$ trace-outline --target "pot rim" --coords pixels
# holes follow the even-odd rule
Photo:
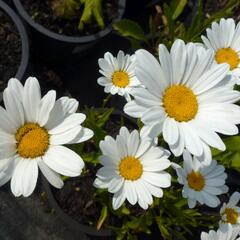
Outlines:
[[[109,33],[112,29],[112,28],[111,24],[110,24],[104,28],[106,29],[100,31],[95,34],[90,35],[86,36],[69,36],[56,33],[50,30],[49,30],[40,24],[34,21],[24,8],[21,2],[21,0],[13,0],[13,2],[19,13],[24,20],[31,26],[36,30],[44,35],[59,41],[71,43],[84,43],[91,42],[103,37]],[[111,22],[113,23],[121,19],[124,13],[126,2],[126,0],[118,0],[118,16]]]
[[[27,33],[25,28],[24,25],[19,17],[14,11],[14,10],[1,0],[0,1],[0,8],[9,16],[16,27],[21,40],[21,61],[16,74],[15,75],[16,78],[20,80],[22,80],[23,77],[26,71],[28,65],[29,55],[29,42]]]

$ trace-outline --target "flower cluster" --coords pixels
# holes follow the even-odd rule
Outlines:
[[[225,151],[226,147],[219,134],[234,135],[238,133],[237,125],[240,121],[240,107],[236,104],[240,97],[240,93],[234,89],[234,85],[240,82],[239,66],[240,62],[240,22],[236,27],[233,19],[221,19],[219,23],[213,22],[211,29],[206,30],[208,36],[202,36],[203,43],[185,43],[179,39],[175,40],[169,52],[164,44],[159,44],[158,55],[158,60],[150,53],[144,49],[137,50],[133,56],[135,67],[131,75],[126,71],[124,76],[119,76],[118,83],[124,83],[124,85],[115,84],[115,71],[108,72],[108,86],[112,86],[115,94],[123,95],[122,93],[127,90],[132,96],[127,102],[124,108],[124,112],[132,117],[140,119],[144,126],[144,131],[150,140],[162,136],[175,158],[183,155],[183,167],[173,162],[172,166],[176,171],[179,183],[183,185],[182,196],[187,199],[189,207],[194,208],[197,203],[214,208],[220,205],[220,200],[217,196],[228,192],[228,188],[225,184],[227,175],[223,166],[217,164],[217,161],[212,159],[211,148],[216,148],[221,151]],[[240,232],[239,225],[240,211],[236,205],[239,200],[239,193],[235,192],[228,203],[224,203],[220,212],[221,217],[220,228],[217,232],[212,231],[208,234],[202,233],[202,239],[235,239]],[[97,179],[96,187],[104,187],[109,189],[109,185],[105,182],[106,176],[100,174]],[[127,75],[129,79],[134,75],[139,82],[141,87],[132,86],[129,82],[125,81]],[[112,63],[112,68],[123,63],[118,56]],[[126,186],[126,197],[131,204],[137,202],[137,195],[135,201],[129,200],[129,190]],[[122,177],[120,165],[114,170]],[[115,199],[116,191],[120,194],[118,189],[108,191],[113,192]],[[155,185],[161,180],[155,178]],[[123,201],[123,192],[119,197]],[[132,179],[134,185],[137,179]],[[104,162],[104,168],[106,168],[106,162]],[[238,226],[232,228],[232,224]],[[126,66],[129,62],[125,60]],[[101,82],[102,77],[97,81]],[[130,180],[125,178],[125,182]],[[109,160],[108,167],[111,165]],[[154,169],[158,170],[157,165]]]
[[[236,104],[240,97],[240,92],[234,89],[234,84],[240,84],[240,22],[236,27],[233,19],[221,19],[220,23],[213,22],[211,29],[206,30],[208,36],[202,36],[203,43],[187,43],[179,39],[175,40],[170,50],[163,44],[159,44],[158,59],[146,50],[140,49],[131,56],[120,51],[116,57],[107,52],[99,61],[101,77],[97,81],[104,89],[105,93],[118,94],[126,98],[127,102],[123,109],[126,114],[141,121],[143,129],[130,131],[124,125],[115,138],[108,135],[100,141],[99,147],[102,154],[99,158],[99,164],[103,165],[98,169],[94,183],[95,188],[107,189],[112,195],[112,210],[117,210],[127,201],[132,205],[137,204],[146,211],[153,204],[153,197],[164,198],[164,191],[171,186],[171,179],[177,176],[178,186],[183,185],[182,196],[187,199],[189,209],[202,205],[215,208],[222,204],[219,215],[221,219],[217,232],[212,230],[208,233],[202,232],[201,240],[235,240],[240,232],[240,209],[237,205],[240,199],[240,193],[234,192],[227,203],[221,203],[219,196],[228,192],[226,169],[212,158],[211,148],[226,151],[226,146],[221,138],[222,134],[231,136],[238,133],[237,124],[240,124],[240,107]],[[93,131],[81,125],[87,117],[82,113],[77,113],[78,103],[75,99],[64,97],[57,100],[55,91],[50,91],[42,97],[37,79],[29,77],[23,86],[17,79],[10,79],[3,95],[5,108],[0,107],[0,186],[11,180],[11,192],[16,196],[29,196],[34,191],[38,176],[38,167],[49,182],[56,188],[64,187],[61,175],[73,177],[80,175],[84,165],[82,158],[64,145],[80,143],[88,140],[94,135]],[[165,149],[160,146],[164,141],[169,150]],[[175,170],[176,174],[171,174]]]

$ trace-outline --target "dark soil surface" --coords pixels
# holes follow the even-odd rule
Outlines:
[[[80,32],[77,28],[78,26],[79,20],[82,14],[82,9],[79,10],[78,14],[75,18],[71,20],[61,19],[55,16],[52,9],[51,0],[24,0],[22,2],[26,10],[33,19],[38,23],[42,25],[53,32],[65,35],[72,36],[81,36],[90,35],[96,33],[101,30],[98,25],[94,21],[94,23],[85,27],[83,31]],[[113,19],[117,17],[118,12],[117,11],[117,0],[103,0],[103,14],[106,27]]]
[[[100,215],[101,207],[100,203],[95,202],[93,197],[94,191],[93,183],[94,179],[92,174],[87,173],[79,177],[70,179],[66,181],[64,186],[61,191],[57,191],[55,196],[59,204],[63,210],[65,212],[74,219],[79,222],[97,226],[96,225],[97,221]]]
[[[11,19],[4,11],[0,9],[0,90],[4,88],[6,83],[10,78],[15,76],[16,74],[21,61],[21,41],[20,36],[14,23]]]

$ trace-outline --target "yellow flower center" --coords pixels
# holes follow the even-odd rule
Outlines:
[[[47,131],[36,123],[26,123],[18,129],[17,133],[15,134],[16,142],[17,152],[21,157],[26,158],[34,158],[42,156],[46,151],[48,149],[49,143],[49,136]]]
[[[218,64],[223,63],[228,63],[230,65],[230,69],[232,70],[236,68],[240,62],[239,56],[238,56],[237,52],[230,48],[224,48],[220,49],[216,52],[215,59]]]
[[[112,78],[112,83],[116,86],[122,88],[126,88],[124,87],[128,86],[129,82],[129,77],[127,73],[123,71],[117,71],[113,73]]]
[[[194,189],[196,191],[200,191],[204,188],[205,184],[205,180],[203,176],[202,176],[200,172],[196,171],[197,172],[193,171],[187,176],[187,178],[188,184],[190,188]]]
[[[163,107],[164,107],[167,114],[172,118],[179,122],[184,122],[192,120],[195,116],[198,110],[198,104],[197,99],[192,90],[187,87],[183,85],[173,85],[165,90],[163,97]]]
[[[141,162],[136,158],[131,156],[127,156],[120,161],[119,168],[120,175],[127,180],[132,180],[132,181],[136,180],[140,178],[143,172],[143,168]]]
[[[234,209],[230,208],[226,208],[224,212],[225,215],[226,213],[227,222],[232,224],[236,224],[238,219],[238,214]]]

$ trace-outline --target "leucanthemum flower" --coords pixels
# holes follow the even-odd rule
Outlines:
[[[226,224],[217,230],[217,232],[213,230],[209,231],[209,233],[203,232],[201,234],[201,240],[240,240],[240,237],[238,237],[240,233],[240,228],[233,228],[230,224]]]
[[[219,23],[213,22],[211,28],[206,28],[206,37],[202,35],[202,40],[207,48],[214,50],[215,56],[215,62],[218,64],[225,63],[229,64],[230,68],[229,73],[235,76],[234,83],[240,84],[240,23],[238,23],[236,27],[235,24],[234,19],[231,18],[227,19],[222,18]]]
[[[239,203],[240,199],[240,193],[238,192],[234,192],[230,198],[228,203],[223,203],[223,206],[221,207],[220,212],[221,218],[220,225],[229,223],[233,225],[234,226],[239,226],[240,228],[240,207],[236,205]]]
[[[184,151],[183,156],[184,161],[183,164],[183,168],[174,164],[173,166],[176,170],[178,177],[178,182],[183,185],[184,185],[182,193],[183,197],[187,198],[189,207],[193,209],[198,201],[201,204],[205,204],[210,207],[217,207],[220,203],[220,199],[216,196],[228,192],[228,187],[224,184],[227,177],[226,173],[224,173],[225,169],[222,165],[217,165],[217,162],[214,160],[212,160],[211,164],[207,166],[203,164],[204,160],[200,161],[195,157],[192,158],[188,151]]]
[[[108,52],[104,54],[104,58],[99,58],[98,62],[101,69],[99,71],[103,76],[97,79],[98,85],[104,86],[104,91],[113,95],[118,94],[125,97],[127,101],[131,100],[130,94],[132,89],[140,86],[140,82],[137,79],[135,75],[135,55],[131,56],[127,54],[125,55],[123,51],[119,51],[115,59],[112,54]]]
[[[78,106],[78,102],[65,96],[56,101],[56,95],[55,91],[49,91],[46,95],[41,98],[40,86],[36,78],[29,77],[24,86],[16,79],[9,79],[8,87],[4,90],[3,97],[5,108],[0,107],[0,185],[4,184],[11,179],[11,187],[12,193],[16,196],[22,195],[26,197],[32,193],[36,186],[38,175],[38,167],[50,183],[60,189],[63,185],[60,174],[71,177],[80,175],[82,168],[84,167],[84,163],[80,156],[62,145],[74,143],[79,143],[87,140],[93,136],[93,132],[90,129],[84,128],[80,125],[85,119],[85,115],[81,113],[76,113]]]
[[[113,209],[118,209],[123,204],[126,198],[132,206],[137,203],[144,209],[146,209],[152,204],[153,200],[152,196],[159,197],[159,198],[163,196],[163,192],[161,188],[168,188],[171,184],[171,176],[167,172],[163,171],[170,166],[170,161],[168,160],[169,154],[166,150],[160,148],[153,145],[151,141],[140,138],[138,131],[136,129],[130,133],[126,127],[122,127],[118,136],[114,139],[110,136],[106,136],[104,140],[100,142],[100,148],[103,154],[100,158],[100,161],[103,167],[99,169],[96,175],[97,177],[94,182],[94,186],[98,188],[107,188],[109,192],[114,194],[112,202]]]
[[[160,65],[153,55],[144,50],[139,50],[135,52],[136,60],[136,76],[145,88],[137,88],[132,90],[133,100],[127,103],[124,108],[125,113],[133,117],[140,118],[144,125],[150,128],[150,134],[152,138],[162,133],[164,139],[168,144],[175,156],[180,156],[185,148],[193,154],[197,156],[208,155],[210,151],[209,146],[225,151],[225,146],[217,132],[227,135],[233,135],[239,133],[236,124],[240,123],[240,108],[233,104],[240,98],[240,93],[231,89],[231,88],[225,84],[229,81],[227,74],[230,68],[227,64],[213,65],[213,54],[212,50],[203,50],[199,51],[199,47],[192,43],[184,44],[183,40],[176,40],[173,45],[170,54],[164,44],[159,45],[159,55]]]

